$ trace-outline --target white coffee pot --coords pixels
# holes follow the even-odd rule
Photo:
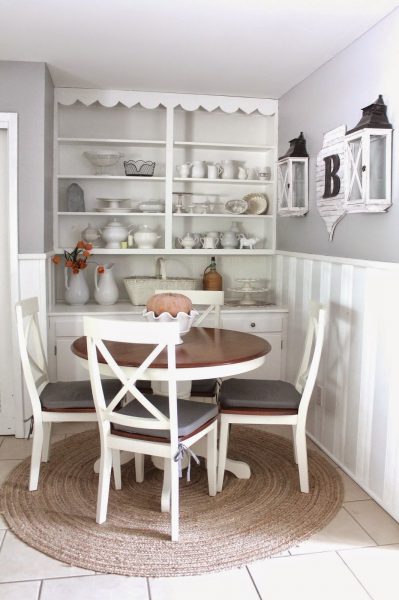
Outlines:
[[[236,170],[235,168],[234,161],[232,160],[223,160],[221,161],[223,170],[222,176],[221,174],[222,179],[234,179]]]

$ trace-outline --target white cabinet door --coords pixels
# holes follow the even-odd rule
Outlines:
[[[76,338],[76,337],[57,338],[56,343],[56,381],[68,381],[89,380],[89,371],[83,367],[78,357],[73,354],[71,350],[71,345]]]
[[[282,366],[282,348],[284,325],[284,320],[281,314],[249,313],[237,314],[227,314],[222,315],[222,324],[223,328],[254,334],[268,341],[271,346],[271,351],[267,354],[264,364],[259,368],[239,376],[240,378],[253,379],[280,379],[283,377]]]

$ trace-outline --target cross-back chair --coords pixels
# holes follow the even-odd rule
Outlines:
[[[204,305],[208,307],[197,317],[192,326],[200,326],[209,315],[213,316],[213,325],[216,329],[221,327],[221,308],[224,303],[224,291],[188,290],[167,290],[170,293],[178,293],[183,294],[189,298],[194,305]],[[191,397],[196,398],[209,398],[216,402],[221,382],[221,380],[216,378],[210,378],[212,379],[196,380],[192,382],[191,391]],[[156,290],[155,293],[158,294],[164,292],[165,290]]]
[[[180,340],[178,323],[149,323],[125,322],[84,317],[84,329],[87,340],[89,368],[94,398],[100,430],[101,446],[100,475],[98,493],[96,522],[101,524],[106,520],[112,453],[123,451],[164,458],[165,477],[170,479],[171,539],[177,542],[179,534],[179,475],[178,464],[181,454],[202,438],[207,437],[207,465],[209,492],[211,496],[216,495],[216,465],[217,407],[206,403],[178,400],[176,392],[176,345]],[[148,369],[163,350],[167,353],[168,396],[146,395],[136,386],[137,381],[154,376]],[[143,345],[148,353],[138,368],[121,368],[115,361],[104,340]],[[107,407],[105,402],[100,371],[107,368],[120,380],[121,388]],[[126,394],[130,401],[121,408],[120,401]],[[98,363],[98,350],[105,361],[105,366]]]
[[[25,381],[31,404],[33,423],[33,438],[29,484],[29,491],[37,490],[39,478],[41,461],[45,462],[49,460],[51,432],[51,425],[55,422],[95,422],[97,419],[91,389],[90,381],[64,382],[50,383],[45,352],[40,331],[38,315],[39,309],[37,296],[18,302],[15,307],[16,311],[17,331],[21,362]],[[114,380],[108,380],[105,387],[106,398],[113,397],[119,387],[118,383]],[[120,468],[116,463],[115,468],[115,475],[117,479]]]
[[[323,345],[326,319],[326,312],[323,306],[312,304],[303,355],[294,385],[284,381],[262,380],[230,379],[222,383],[219,396],[221,429],[220,431],[218,467],[218,491],[222,491],[226,461],[230,424],[253,424],[292,425],[295,461],[298,465],[300,486],[301,492],[309,493],[309,483],[306,438],[306,422],[308,410],[319,367]]]

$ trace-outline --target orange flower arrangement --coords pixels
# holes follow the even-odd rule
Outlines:
[[[65,263],[65,267],[71,268],[73,273],[76,274],[81,270],[85,269],[88,263],[88,259],[91,255],[90,251],[92,250],[92,244],[87,243],[80,239],[72,252],[64,251]],[[55,264],[59,264],[61,260],[61,256],[57,255],[52,258],[52,260]],[[100,273],[104,272],[104,267],[100,266],[98,270]]]

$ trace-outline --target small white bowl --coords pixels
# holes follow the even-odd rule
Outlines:
[[[146,320],[150,322],[178,322],[179,324],[180,335],[182,336],[189,332],[190,329],[194,320],[199,314],[196,310],[191,310],[189,314],[183,312],[179,312],[175,318],[169,312],[164,312],[157,316],[156,317],[154,311],[147,311],[145,308],[143,315]],[[183,339],[179,342],[183,344]]]

